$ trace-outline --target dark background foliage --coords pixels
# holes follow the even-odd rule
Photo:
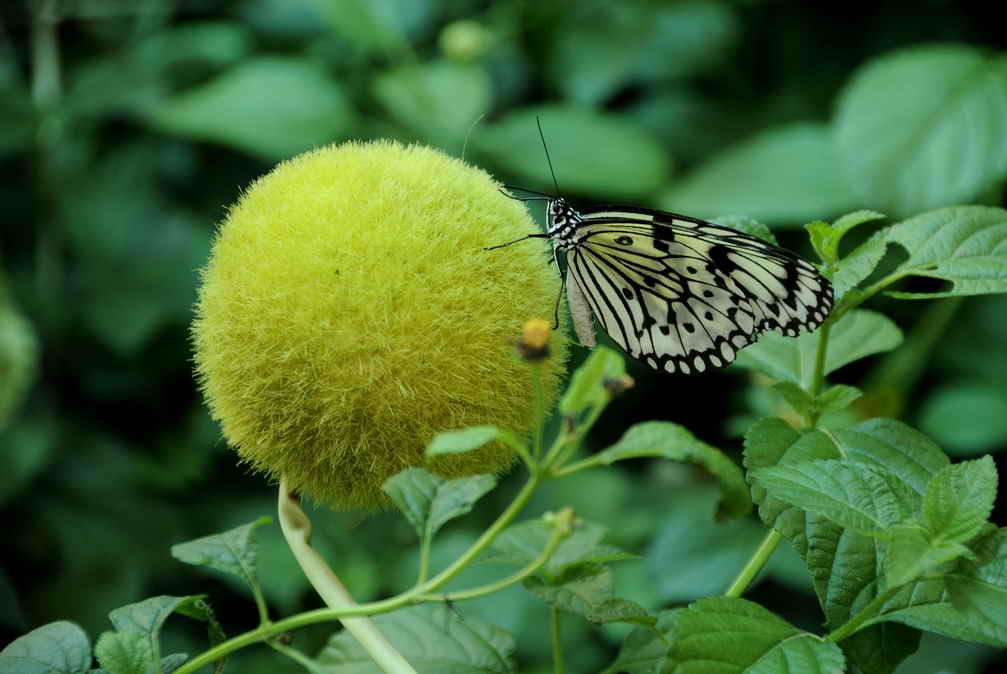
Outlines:
[[[170,559],[169,545],[246,522],[273,510],[273,489],[237,466],[194,387],[187,331],[200,267],[207,256],[214,225],[246,184],[285,157],[326,142],[384,137],[428,143],[483,167],[502,180],[542,190],[552,189],[533,119],[540,114],[564,194],[583,201],[628,201],[701,215],[746,214],[771,224],[784,245],[808,252],[802,223],[866,206],[902,217],[946,203],[895,204],[860,192],[831,141],[839,96],[860,67],[891,50],[941,41],[1002,50],[1005,38],[994,2],[787,3],[762,1],[494,2],[463,0],[42,0],[0,4],[0,202],[3,214],[0,289],[0,507],[8,527],[0,571],[0,644],[47,621],[70,618],[96,638],[110,609],[151,595],[207,592],[230,633],[254,627],[256,611],[241,588]],[[1002,296],[918,302],[874,301],[907,331],[898,351],[844,368],[834,379],[868,391],[863,414],[900,416],[932,436],[956,459],[1007,448],[1007,303]],[[610,541],[645,556],[619,565],[619,594],[656,609],[722,591],[759,542],[764,529],[754,520],[718,526],[711,521],[716,488],[691,469],[641,461],[550,485],[532,507],[537,512],[567,504],[610,529]],[[613,441],[634,421],[665,419],[683,423],[707,442],[736,451],[746,424],[765,414],[787,414],[785,404],[739,369],[696,377],[660,376],[632,363],[638,386],[611,406],[590,440],[597,448]],[[360,601],[401,590],[413,579],[416,555],[409,525],[396,515],[362,516],[316,512],[317,540]],[[546,609],[518,587],[457,607],[515,632],[523,671],[547,671]],[[801,627],[815,631],[822,620],[804,570],[786,550],[777,553],[765,581],[748,594]],[[261,531],[263,580],[275,616],[319,606],[274,529]],[[998,671],[1007,661],[987,648],[927,637],[921,651],[897,671]],[[595,670],[611,659],[621,628],[592,630],[569,619],[570,671]],[[451,559],[489,521],[514,485],[506,480],[469,518],[448,528],[435,546],[434,561]],[[237,655],[242,673],[299,670],[261,646]],[[190,654],[202,650],[197,630],[175,617],[165,637]],[[1003,205],[1002,174],[959,201]],[[294,644],[312,653],[332,629],[324,625],[297,633]],[[494,568],[478,567],[463,574],[462,585],[500,575]],[[1002,497],[993,521],[1006,521]],[[471,250],[472,264],[492,263]]]

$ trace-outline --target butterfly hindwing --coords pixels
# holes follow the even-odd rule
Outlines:
[[[630,355],[661,371],[691,373],[729,364],[739,349],[753,342],[760,333],[775,328],[790,336],[815,329],[824,319],[832,305],[832,288],[814,267],[792,253],[735,230],[700,220],[647,209],[605,207],[582,212],[573,243],[567,249],[570,276],[605,330]]]

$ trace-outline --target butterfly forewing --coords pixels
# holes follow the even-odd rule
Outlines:
[[[737,350],[753,342],[761,332],[775,328],[790,336],[815,329],[825,318],[832,305],[832,288],[814,267],[792,253],[735,230],[693,218],[639,208],[604,207],[582,212],[572,244],[566,246],[571,278],[608,335],[632,356],[661,371],[691,373],[722,366],[734,360]]]

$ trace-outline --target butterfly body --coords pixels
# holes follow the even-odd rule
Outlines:
[[[568,299],[581,342],[593,344],[589,315],[593,315],[613,340],[631,356],[663,372],[696,373],[731,363],[740,349],[755,341],[759,334],[774,328],[791,337],[817,328],[825,320],[834,300],[830,283],[810,264],[791,252],[744,233],[707,221],[667,212],[629,206],[606,206],[577,210],[561,198],[549,198],[546,237],[552,240],[555,252],[565,254],[568,271]]]

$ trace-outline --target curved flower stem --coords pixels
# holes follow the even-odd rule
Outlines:
[[[329,607],[339,609],[357,606],[355,601],[323,558],[310,546],[311,522],[300,507],[297,499],[290,493],[285,480],[280,480],[278,506],[280,525],[287,543],[312,586]],[[416,674],[415,670],[378,629],[367,616],[342,619],[344,626],[383,671],[392,674]]]
[[[542,367],[540,363],[533,363],[531,367],[533,388],[534,425],[531,456],[537,461],[541,459],[544,451],[544,440],[546,411],[545,394],[542,378]],[[530,467],[532,462],[528,462]]]
[[[266,624],[217,645],[194,658],[176,670],[175,674],[191,674],[202,667],[244,647],[304,626],[331,621],[342,621],[349,631],[349,621],[359,616],[363,617],[392,611],[422,600],[423,596],[437,590],[452,579],[493,542],[497,535],[506,528],[527,503],[543,478],[539,471],[533,471],[529,479],[514,500],[489,529],[482,534],[462,556],[435,577],[399,595],[383,600],[362,604],[355,604],[339,581],[316,552],[307,545],[306,535],[298,534],[295,538],[304,537],[304,548],[319,559],[314,564],[324,566],[323,582],[328,575],[328,585],[337,600],[341,592],[347,600],[339,607],[318,609]],[[294,504],[294,518],[298,512],[307,521],[306,515]],[[280,508],[281,527],[284,521],[284,508]],[[411,668],[385,671],[414,672]]]
[[[753,555],[724,594],[728,597],[740,597],[763,568],[777,547],[782,537],[778,531],[771,529]]]

